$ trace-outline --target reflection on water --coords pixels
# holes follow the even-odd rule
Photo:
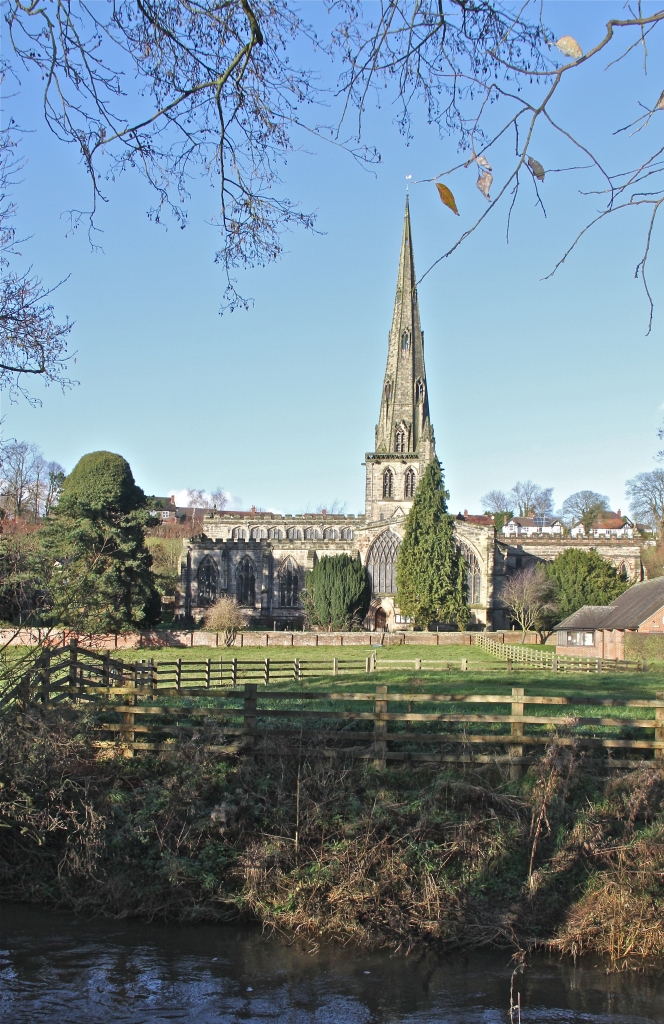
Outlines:
[[[316,955],[262,936],[258,929],[203,925],[181,927],[83,920],[38,909],[0,904],[0,1020],[20,1024],[93,1024],[159,1022],[284,1022],[288,1024],[397,1024],[505,1024],[509,1019],[510,954],[490,952],[446,956],[430,954],[415,958],[393,957],[385,953],[365,954],[346,949],[327,948]],[[664,1019],[664,980],[655,976],[609,975],[591,962],[579,967],[540,957],[516,983],[521,992],[522,1024],[581,1024],[660,1024]]]

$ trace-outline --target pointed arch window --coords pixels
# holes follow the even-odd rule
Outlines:
[[[394,476],[391,469],[387,468],[383,473],[383,498],[393,498]]]
[[[204,606],[208,606],[212,604],[216,601],[219,590],[219,572],[214,560],[210,555],[204,557],[199,566],[197,575],[198,587],[198,604]]]
[[[367,567],[371,581],[373,594],[381,594],[396,593],[396,567],[397,557],[401,541],[397,535],[390,530],[386,530],[377,537],[370,549],[367,560]]]
[[[279,585],[280,607],[294,607],[298,605],[299,585],[299,575],[297,567],[294,561],[289,558],[282,565],[278,575],[279,581]]]
[[[401,342],[402,352],[408,352],[410,345],[410,340],[409,333],[405,330],[402,334]]]
[[[268,537],[271,539],[282,540],[282,531],[278,528],[270,528],[268,531]]]
[[[266,538],[266,530],[263,528],[255,527],[251,529],[250,536],[250,540],[258,540]]]
[[[294,528],[288,528],[286,532],[287,539],[292,540],[302,540],[302,533],[300,529]]]
[[[386,381],[384,388],[385,398],[388,403],[390,402],[392,395],[392,385],[391,381]]]
[[[406,451],[406,433],[403,427],[399,427],[396,431],[395,436],[395,452],[402,453]]]
[[[246,531],[242,528],[235,528],[233,531],[233,540],[245,540],[246,536]]]
[[[343,528],[340,532],[340,536],[342,540],[352,540],[354,535],[354,531],[350,528]]]
[[[319,538],[319,534],[317,528],[306,528],[304,531],[304,538],[308,540],[315,540]]]
[[[415,473],[412,468],[408,468],[405,474],[404,483],[404,498],[413,498],[415,491]]]
[[[323,531],[323,538],[327,540],[337,540],[337,530],[333,528],[328,528]]]
[[[425,387],[424,383],[422,379],[418,379],[415,386],[415,395],[416,403],[421,403],[424,401],[425,393]]]
[[[249,607],[254,607],[255,603],[255,586],[256,574],[254,562],[250,558],[246,557],[240,561],[237,569],[236,582],[236,590],[238,603],[242,606]]]
[[[466,563],[467,583],[466,581],[467,593],[467,600],[469,605],[476,605],[481,604],[481,568],[479,560],[476,555],[468,545],[461,543],[460,550]]]

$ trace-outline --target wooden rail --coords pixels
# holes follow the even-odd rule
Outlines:
[[[498,658],[513,663],[524,663],[532,667],[561,672],[574,672],[599,673],[608,671],[621,672],[627,671],[631,672],[646,670],[643,662],[622,661],[618,659],[609,659],[579,655],[561,655],[556,652],[525,645],[501,643],[477,633],[475,640],[476,645]]]

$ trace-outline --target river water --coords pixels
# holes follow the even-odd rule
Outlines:
[[[306,1024],[505,1024],[509,1021],[510,953],[501,952],[403,957],[326,947],[316,954],[261,934],[258,928],[223,926],[166,926],[127,922],[91,921],[35,908],[0,904],[0,1021],[15,1024],[137,1024],[159,1022],[207,1024],[243,1022]],[[661,1024],[664,1020],[664,975],[609,975],[591,959],[579,966],[540,956],[514,983],[520,994],[522,1024],[606,1024]]]

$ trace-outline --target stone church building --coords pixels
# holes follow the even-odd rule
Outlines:
[[[406,204],[395,300],[373,452],[366,453],[365,515],[336,515],[321,513],[286,516],[252,510],[246,512],[214,511],[205,516],[202,535],[185,540],[175,612],[178,619],[198,619],[221,594],[233,596],[248,611],[251,625],[281,629],[302,628],[303,611],[300,597],[306,573],[322,555],[345,553],[358,556],[367,568],[372,584],[372,601],[365,623],[366,628],[397,630],[408,627],[399,610],[395,579],[397,554],[403,537],[405,520],[424,469],[435,456],[435,438],[430,417],[424,355],[424,338],[420,322],[408,200]],[[542,542],[535,538],[517,544],[498,539],[491,516],[462,514],[455,519],[456,535],[468,567],[468,601],[471,613],[470,629],[508,629],[511,621],[500,600],[501,584],[510,573],[534,559],[551,559],[567,546],[594,547],[612,562],[623,568],[632,579],[642,578],[639,545],[621,542],[601,544],[579,541]]]

